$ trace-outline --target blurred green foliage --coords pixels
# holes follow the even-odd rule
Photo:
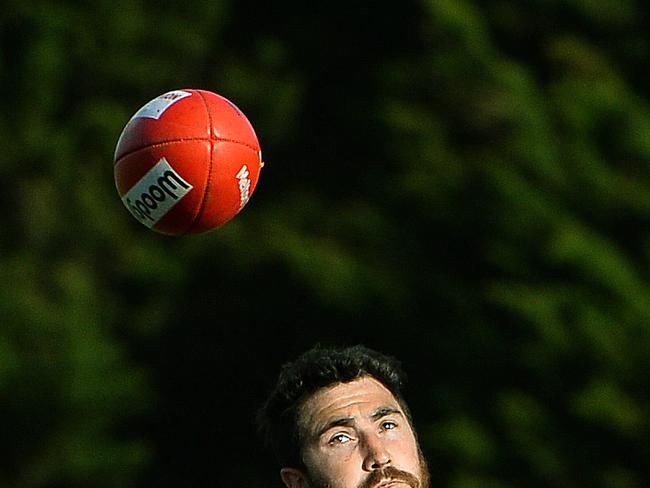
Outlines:
[[[411,378],[409,394],[436,487],[643,487],[649,483],[650,259],[650,101],[646,75],[650,43],[645,5],[636,1],[413,1],[396,5],[362,1],[315,4],[236,2],[55,2],[10,0],[0,15],[0,134],[3,219],[0,243],[0,437],[3,441],[0,481],[2,487],[280,486],[277,469],[253,428],[253,415],[280,364],[315,343],[365,343],[401,358]],[[151,233],[127,214],[115,191],[111,164],[115,143],[128,118],[145,102],[167,90],[185,87],[211,89],[235,101],[256,127],[266,161],[257,190],[243,213],[221,228],[200,236],[171,238]]]

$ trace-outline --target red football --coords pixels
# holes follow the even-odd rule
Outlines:
[[[247,203],[257,184],[262,162],[260,145],[254,129],[245,115],[229,100],[208,90],[183,89],[168,92],[150,101],[133,115],[119,137],[114,156],[114,174],[116,187],[124,204],[134,217],[152,230],[169,235],[196,234],[216,228],[233,218]]]

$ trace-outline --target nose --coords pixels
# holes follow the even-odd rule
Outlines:
[[[378,436],[368,436],[365,441],[365,450],[363,462],[363,470],[369,472],[381,469],[391,464],[391,456],[384,443]]]

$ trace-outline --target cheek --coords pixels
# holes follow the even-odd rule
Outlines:
[[[420,456],[417,443],[413,437],[409,436],[409,438],[400,440],[395,443],[392,450],[392,454],[397,468],[403,469],[413,474],[415,474],[419,472],[421,468]]]
[[[311,475],[321,483],[321,486],[330,486],[333,488],[345,488],[358,486],[364,474],[361,468],[361,461],[353,450],[343,452],[337,452],[336,455],[316,453],[308,457],[310,461],[308,465]]]

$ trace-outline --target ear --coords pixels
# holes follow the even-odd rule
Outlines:
[[[280,470],[280,475],[282,480],[287,488],[307,488],[306,478],[301,470],[298,469],[285,467]]]

